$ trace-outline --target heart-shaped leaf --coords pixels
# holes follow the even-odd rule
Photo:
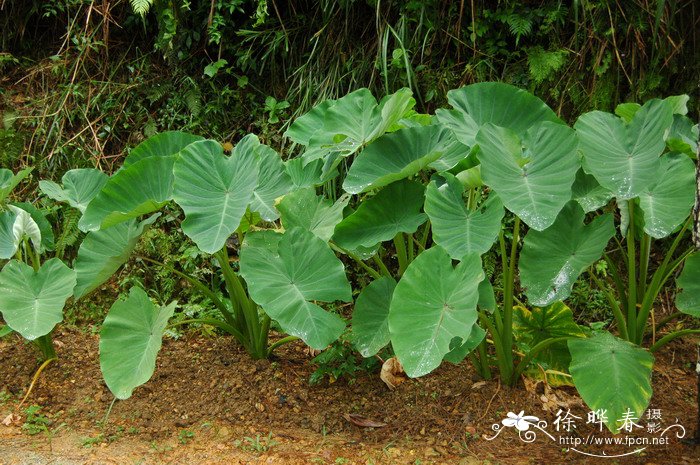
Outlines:
[[[40,253],[54,250],[54,236],[52,227],[50,223],[44,215],[45,214],[29,202],[17,202],[10,205],[19,208],[30,214],[29,215],[39,229],[41,241]]]
[[[639,419],[647,407],[652,396],[651,375],[654,358],[648,351],[629,342],[620,339],[607,332],[596,333],[590,338],[569,340],[568,345],[572,359],[569,369],[578,392],[591,411],[604,410],[606,414],[605,424],[612,433],[619,433],[625,414],[630,413],[635,419]]]
[[[114,174],[88,205],[79,222],[80,230],[87,232],[107,228],[123,221],[156,211],[163,207],[173,197],[173,166],[176,155],[169,156],[155,156],[143,158]]]
[[[134,219],[120,223],[104,230],[94,231],[87,234],[80,246],[74,266],[77,276],[77,281],[73,294],[76,299],[81,298],[95,289],[107,280],[127,261],[141,234],[149,226],[160,216],[159,212],[140,222]]]
[[[452,149],[454,140],[449,130],[440,126],[421,126],[402,129],[396,132],[384,135],[369,145],[354,161],[343,184],[343,189],[347,192],[355,194],[376,188],[385,186],[393,182],[410,176],[420,171]]]
[[[343,195],[334,203],[330,200],[316,195],[314,188],[308,188],[293,192],[284,196],[278,207],[281,217],[282,224],[286,230],[298,227],[310,231],[325,242],[329,241],[332,236],[337,224],[343,220],[343,211],[349,201],[349,196]]]
[[[226,157],[220,144],[209,139],[190,144],[183,150],[174,165],[174,181],[173,198],[184,211],[185,217],[182,223],[182,231],[194,241],[202,251],[214,254],[223,247],[227,238],[238,228],[242,217],[253,197],[253,192],[258,183],[258,163],[253,150],[238,150],[230,157]]]
[[[528,351],[540,343],[549,339],[562,337],[579,338],[585,337],[585,333],[581,329],[574,321],[572,310],[559,300],[551,305],[544,307],[537,307],[530,309],[520,306],[515,306],[513,314],[513,329],[514,335],[519,344],[528,348],[523,350]],[[527,371],[527,374],[541,380],[543,370],[548,382],[552,382],[556,385],[571,385],[571,380],[568,376],[557,375],[553,373],[567,374],[571,358],[566,340],[552,344],[538,353],[533,361],[536,366]]]
[[[582,272],[600,258],[608,242],[615,233],[613,215],[607,214],[596,217],[590,224],[584,225],[585,214],[579,205],[572,200],[560,213],[552,226],[542,232],[532,229],[526,234],[520,258],[520,269],[521,283],[530,302],[534,305],[542,307],[549,305],[558,300],[564,300],[570,295],[575,281]]]
[[[532,126],[536,123],[544,121],[563,123],[556,115],[541,99],[522,89],[504,83],[491,82],[475,84],[452,90],[448,92],[448,101],[454,110],[438,109],[436,113],[438,121],[453,130],[458,140],[469,147],[473,147],[476,143],[476,136],[482,126],[488,123],[509,129],[521,136]]]
[[[233,157],[252,151],[258,160],[258,183],[253,193],[253,197],[250,204],[250,210],[259,213],[262,218],[267,221],[274,221],[280,217],[274,201],[292,189],[292,183],[283,161],[277,152],[268,146],[260,143],[256,135],[248,134],[236,146],[233,153]]]
[[[668,236],[685,221],[689,214],[695,201],[695,165],[685,154],[669,154],[661,157],[659,170],[656,174],[657,182],[653,185],[644,189],[639,196],[639,205],[644,214],[644,231],[653,238],[660,239]]]
[[[504,213],[503,205],[497,195],[491,195],[488,200],[477,209],[471,210],[466,207],[462,194],[463,188],[459,180],[455,177],[448,173],[444,173],[439,177],[434,177],[427,188],[425,198],[425,210],[431,221],[433,240],[447,251],[453,259],[460,259],[468,253],[476,253],[480,255],[488,251],[497,237],[501,227],[501,223]]]
[[[323,162],[320,160],[316,160],[305,164],[305,160],[301,158],[293,158],[284,162],[286,171],[293,185],[292,191],[309,187],[314,187],[323,183],[322,174]]]
[[[580,116],[575,125],[583,155],[583,166],[586,172],[593,174],[601,185],[614,193],[618,199],[625,200],[637,197],[646,187],[655,183],[659,170],[659,158],[665,147],[664,135],[672,123],[672,114],[670,106],[666,102],[656,99],[649,101],[635,113],[629,124],[614,115],[598,111],[590,112]]]
[[[370,357],[376,354],[390,342],[390,338],[388,322],[389,309],[396,283],[392,278],[384,276],[374,281],[362,290],[355,303],[352,319],[352,339],[356,348],[363,357]]]
[[[575,132],[565,125],[549,122],[535,123],[526,133],[522,141],[514,131],[488,124],[482,127],[477,136],[477,141],[480,147],[481,174],[485,183],[498,194],[506,208],[517,215],[530,227],[539,231],[546,229],[553,223],[559,212],[571,198],[571,187],[580,166],[577,153],[577,142]]]
[[[8,208],[10,210],[15,214],[15,218],[13,226],[13,234],[15,247],[18,247],[26,237],[31,241],[32,245],[37,254],[42,252],[42,241],[41,230],[37,223],[29,212],[15,205],[9,205]]]
[[[122,400],[130,397],[135,388],[147,382],[153,374],[157,355],[162,345],[162,337],[168,321],[173,314],[176,306],[176,301],[164,307],[155,306],[141,288],[132,287],[127,299],[114,302],[105,319],[100,332],[99,350],[100,354],[100,365],[106,384],[115,397]]]
[[[682,312],[700,318],[700,252],[696,252],[689,256],[685,261],[683,270],[677,279],[677,286],[680,290],[676,297],[676,306]]]
[[[347,280],[343,264],[334,254],[328,244],[308,230],[297,227],[288,230],[282,235],[270,231],[250,232],[246,238],[240,256],[240,272],[247,283],[250,295],[272,319],[276,320],[284,331],[300,338],[312,348],[323,349],[341,335],[346,325],[340,317],[321,308],[315,302],[352,301],[351,287]]]
[[[13,229],[16,217],[15,213],[11,211],[0,211],[0,259],[9,259],[13,257],[17,251],[18,245],[16,244]]]
[[[152,136],[141,143],[131,151],[124,161],[122,169],[130,166],[145,158],[152,157],[168,157],[179,152],[191,143],[198,141],[203,140],[203,137],[179,131],[167,131]]]
[[[72,207],[84,212],[88,205],[104,186],[107,182],[109,178],[106,174],[101,171],[94,169],[74,169],[65,173],[62,177],[63,187],[51,181],[43,180],[39,182],[39,187],[44,194],[56,201],[68,203]]]
[[[14,188],[25,178],[32,172],[33,168],[26,168],[13,175],[11,170],[4,168],[0,168],[0,204],[2,204]]]
[[[17,260],[10,260],[0,272],[0,311],[6,323],[14,330],[22,335],[25,339],[34,340],[51,332],[56,324],[63,320],[63,308],[68,297],[72,294],[76,281],[76,274],[58,258],[52,258],[44,263],[36,273],[32,267]]]
[[[424,201],[424,194],[425,188],[419,183],[406,180],[402,180],[391,184],[380,191],[374,196],[363,201],[355,212],[346,218],[336,226],[333,240],[342,247],[351,250],[361,247],[371,247],[378,243],[390,240],[400,232],[411,234],[422,224],[427,220],[427,216],[420,211]]]
[[[484,339],[486,335],[486,331],[481,328],[476,322],[472,328],[469,336],[464,343],[461,338],[454,338],[450,345],[451,350],[443,358],[443,360],[454,364],[458,364],[465,359],[467,355],[479,345]]]
[[[439,366],[444,356],[454,348],[453,338],[458,338],[466,342],[478,317],[477,304],[479,297],[478,286],[484,277],[479,256],[475,254],[468,255],[454,268],[449,254],[438,245],[420,253],[408,267],[395,289],[390,307],[389,324],[392,345],[408,376],[415,377],[425,375]]]
[[[577,173],[576,178],[572,187],[572,199],[577,201],[586,213],[597,210],[608,204],[613,196],[612,192],[601,186],[592,175],[585,173],[583,169],[579,169]]]

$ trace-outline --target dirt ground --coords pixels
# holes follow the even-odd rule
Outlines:
[[[155,376],[128,400],[115,402],[105,426],[103,422],[113,398],[102,380],[99,368],[97,335],[63,328],[55,336],[60,361],[47,366],[26,404],[17,408],[39,364],[34,348],[15,337],[0,339],[0,420],[7,419],[10,426],[0,425],[0,465],[31,464],[370,464],[597,464],[700,464],[700,446],[685,445],[677,436],[682,428],[672,426],[664,436],[667,444],[635,445],[568,445],[561,438],[614,437],[585,422],[587,410],[572,388],[552,389],[541,384],[510,388],[478,379],[467,362],[454,366],[447,363],[430,376],[405,382],[391,392],[375,373],[362,373],[352,385],[343,380],[310,387],[308,380],[313,368],[302,343],[285,345],[273,361],[253,361],[228,338],[193,335],[164,341]],[[653,379],[655,393],[650,408],[663,417],[655,420],[664,429],[675,423],[685,426],[685,438],[693,436],[696,420],[695,340],[671,343],[657,357]],[[516,428],[502,428],[494,440],[493,424],[499,425],[509,412],[522,412],[548,422],[542,431],[532,428],[537,437],[519,436]],[[560,409],[581,417],[572,433],[555,431],[554,422]],[[350,413],[387,425],[375,428],[361,427],[345,418]],[[641,428],[630,434],[639,440],[659,438],[660,433]],[[26,407],[40,406],[39,419],[27,419]]]

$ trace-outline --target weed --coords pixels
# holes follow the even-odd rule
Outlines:
[[[25,409],[26,418],[22,428],[26,432],[30,435],[35,435],[44,432],[49,433],[48,427],[51,423],[51,420],[47,417],[39,412],[42,407],[37,405],[32,405]]]
[[[184,445],[188,443],[190,441],[194,439],[195,435],[195,434],[192,430],[182,429],[178,434],[178,439],[180,443]]]
[[[248,451],[259,453],[267,452],[273,447],[279,444],[278,442],[272,439],[272,432],[269,432],[267,436],[261,436],[257,433],[255,437],[244,437],[244,441],[237,440],[235,443],[236,446]]]
[[[12,398],[12,395],[4,389],[0,390],[0,405],[2,405],[4,404]]]

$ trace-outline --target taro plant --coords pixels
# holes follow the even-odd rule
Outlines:
[[[624,241],[617,240],[617,247],[605,255],[616,293],[606,292],[621,337],[638,345],[644,344],[645,338],[682,313],[675,313],[650,326],[650,318],[653,314],[653,306],[661,290],[693,251],[692,246],[677,253],[692,222],[690,212],[695,200],[695,166],[689,155],[694,156],[697,145],[697,129],[685,115],[688,96],[679,96],[660,100],[652,100],[642,105],[624,104],[617,107],[616,115],[597,111],[580,115],[575,127],[581,141],[584,168],[589,174],[588,188],[596,191],[602,199],[614,198],[621,217],[620,231]],[[652,241],[669,237],[676,235],[664,252],[663,259],[653,272],[650,262]],[[671,340],[690,331],[669,333],[650,345],[651,353]]]
[[[47,257],[55,251],[54,240],[55,235],[50,222],[41,210],[28,202],[4,203],[10,191],[31,170],[25,170],[13,176],[8,170],[1,170],[0,175],[3,179],[2,198],[4,209],[0,214],[0,258],[9,259],[0,272],[0,311],[6,324],[4,332],[15,331],[26,339],[34,342],[42,353],[45,363],[57,357],[51,338],[52,329],[63,319],[63,308],[70,297],[77,299],[87,294],[109,278],[124,262],[142,231],[153,219],[138,224],[134,222],[108,232],[98,231],[86,235],[80,246],[77,257],[70,268],[59,256]],[[96,193],[108,176],[96,170],[85,169],[68,171],[63,179],[63,186],[47,181],[40,181],[40,188],[49,196],[59,201],[66,202],[79,213]]]
[[[283,162],[274,150],[262,144],[252,134],[243,138],[228,157],[218,142],[179,132],[170,132],[157,135],[143,142],[130,153],[121,169],[111,177],[86,209],[79,225],[86,230],[110,231],[122,221],[155,211],[172,201],[184,211],[181,229],[203,253],[211,254],[220,271],[224,292],[216,286],[211,287],[174,268],[169,268],[209,299],[222,317],[179,320],[176,324],[199,323],[212,325],[232,335],[253,358],[267,358],[278,346],[300,338],[312,347],[323,348],[339,336],[345,325],[339,317],[321,308],[319,302],[351,301],[351,291],[341,263],[323,239],[335,211],[342,211],[346,200],[334,205],[305,203],[316,198],[315,192],[303,188],[320,182],[320,163]],[[175,306],[155,307],[142,290],[132,289],[128,298],[114,304],[107,317],[101,333],[100,358],[105,380],[114,394],[123,400],[152,375],[162,336]],[[269,335],[273,319],[289,335],[270,344]],[[294,190],[299,190],[288,196],[276,207],[276,199]],[[281,213],[284,232],[277,222]],[[121,350],[127,343],[133,350]]]
[[[533,361],[550,367],[553,374],[571,371],[571,378],[590,407],[608,409],[607,426],[615,432],[618,420],[628,407],[639,416],[648,403],[651,392],[650,378],[653,357],[645,350],[610,334],[576,326],[571,310],[560,302],[568,297],[577,278],[600,259],[615,231],[612,213],[588,214],[606,205],[611,198],[593,173],[592,162],[586,162],[586,142],[579,143],[580,134],[565,125],[542,101],[524,91],[502,84],[484,83],[449,92],[452,110],[438,110],[437,119],[399,120],[392,131],[362,144],[353,151],[354,158],[341,185],[347,193],[359,195],[356,209],[338,223],[330,240],[333,247],[358,262],[375,280],[360,293],[353,316],[353,334],[359,351],[368,357],[390,343],[409,376],[422,376],[437,367],[443,359],[456,362],[469,355],[483,376],[490,376],[490,357],[482,326],[491,334],[501,381],[513,385]],[[484,278],[479,257],[488,251],[496,240],[501,272],[500,305],[496,305],[491,285]],[[645,145],[626,135],[622,138],[629,163],[616,165],[615,180],[625,179],[627,167],[636,173],[635,151]],[[638,117],[652,120],[664,117],[665,108],[652,101]],[[308,145],[308,157],[321,157],[327,167],[336,155]],[[324,134],[324,138],[342,146],[346,134]],[[647,137],[654,124],[630,123],[629,132],[639,126]],[[518,281],[530,307],[518,301]],[[672,155],[656,164],[682,163]],[[322,104],[316,109],[316,119],[323,122],[324,109]],[[594,139],[608,143],[615,139],[601,133]],[[659,198],[667,195],[665,185],[658,183]],[[692,139],[676,135],[677,146]],[[689,207],[682,205],[677,208],[687,215]],[[671,262],[670,274],[681,262]],[[692,277],[680,280],[687,287]],[[609,166],[598,160],[597,167]],[[656,189],[652,182],[645,189]]]

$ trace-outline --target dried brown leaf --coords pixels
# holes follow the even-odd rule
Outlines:
[[[380,428],[388,425],[385,423],[372,420],[360,415],[354,414],[344,414],[343,417],[348,421],[360,427]]]
[[[406,375],[401,364],[396,357],[393,357],[388,359],[383,363],[380,375],[380,379],[392,390],[407,379]]]
[[[3,425],[7,426],[11,426],[15,425],[16,426],[20,424],[21,418],[20,416],[14,413],[11,413],[5,417],[2,422]]]

